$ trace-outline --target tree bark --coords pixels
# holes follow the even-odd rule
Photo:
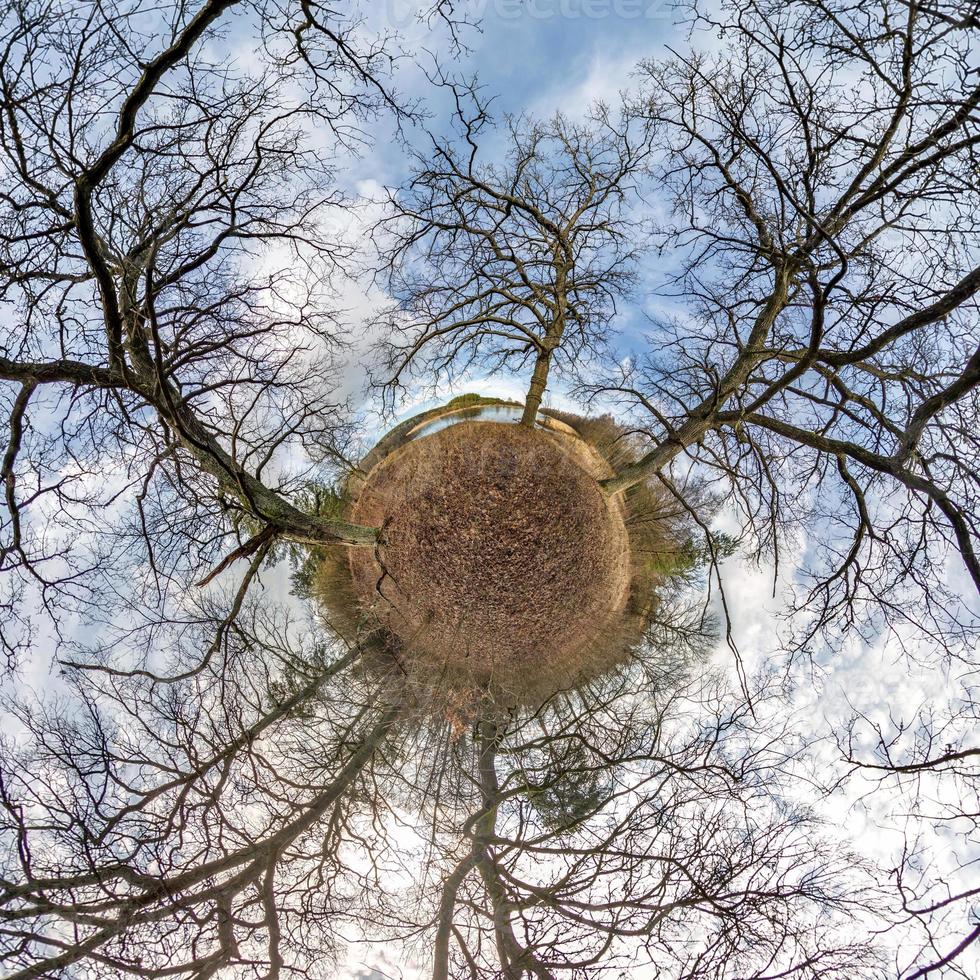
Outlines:
[[[490,915],[493,921],[496,946],[501,968],[500,975],[506,980],[520,980],[528,972],[543,980],[555,980],[554,975],[536,958],[532,947],[522,945],[514,932],[510,916],[511,909],[507,893],[497,870],[494,849],[490,842],[496,837],[497,809],[501,796],[496,766],[497,752],[503,733],[492,718],[484,717],[478,722],[477,735],[480,749],[478,758],[479,782],[483,807],[483,812],[473,826],[472,855],[483,882],[490,905]]]
[[[357,546],[374,546],[377,542],[378,528],[306,515],[249,473],[232,458],[177,395],[154,375],[154,365],[146,351],[143,355],[142,373],[130,367],[125,374],[112,369],[69,360],[19,363],[0,357],[0,380],[18,381],[22,384],[63,384],[78,388],[103,388],[129,391],[141,398],[169,425],[185,449],[192,454],[202,470],[213,476],[226,491],[242,502],[246,510],[292,540],[313,546],[334,542]]]
[[[457,893],[462,883],[477,862],[478,856],[472,853],[463,858],[444,883],[439,912],[439,923],[434,945],[433,971],[432,976],[433,980],[449,980],[449,945]]]
[[[223,895],[236,894],[259,877],[259,873],[273,867],[278,854],[325,815],[363,770],[386,737],[402,710],[401,696],[387,706],[377,723],[362,739],[338,774],[306,808],[300,816],[264,840],[245,845],[225,856],[199,865],[172,877],[162,877],[117,905],[114,918],[106,917],[104,926],[63,952],[39,961],[11,975],[9,980],[27,980],[51,975],[71,965],[133,927],[146,926],[165,920],[175,908],[190,908],[216,901]],[[190,890],[227,872],[234,872],[230,879],[210,881],[199,894]],[[88,924],[98,924],[94,918]]]
[[[530,384],[520,425],[529,428],[533,428],[547,383],[550,368],[551,350],[547,350],[538,355]]]
[[[606,496],[612,496],[640,483],[660,470],[687,447],[697,442],[714,426],[715,416],[749,376],[752,369],[764,355],[762,346],[778,316],[787,305],[793,273],[791,269],[785,266],[777,272],[773,290],[756,319],[744,349],[710,395],[688,413],[686,420],[666,438],[635,463],[625,466],[612,477],[598,482]]]

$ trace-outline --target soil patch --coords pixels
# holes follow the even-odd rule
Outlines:
[[[607,501],[595,483],[607,464],[580,438],[506,423],[462,422],[399,447],[374,466],[359,489],[350,516],[359,523],[385,526],[385,544],[374,553],[367,549],[350,549],[351,575],[364,622],[378,624],[392,635],[403,655],[445,665],[481,683],[497,681],[511,688],[517,675],[528,683],[536,670],[572,669],[584,651],[596,648],[618,621],[628,596],[630,576],[629,545],[620,504]]]

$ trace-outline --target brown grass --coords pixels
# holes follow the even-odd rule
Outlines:
[[[402,446],[373,468],[352,510],[353,520],[385,526],[385,544],[375,556],[363,548],[351,550],[351,570],[365,625],[381,625],[395,637],[404,659],[416,658],[470,676],[473,683],[507,685],[512,675],[546,671],[574,662],[577,653],[592,645],[626,603],[629,577],[628,545],[620,509],[609,506],[594,482],[602,463],[578,438],[528,430],[510,423],[460,423]]]
[[[366,477],[348,487],[354,500],[346,515],[361,522],[386,525],[386,543],[375,555],[365,549],[323,548],[311,588],[332,628],[352,642],[374,637],[365,669],[398,669],[410,675],[415,696],[444,719],[464,719],[480,700],[532,704],[616,666],[640,640],[659,605],[662,585],[677,573],[679,550],[686,539],[683,510],[661,487],[642,485],[608,503],[595,483],[635,457],[637,448],[614,420],[552,413],[557,422],[531,431],[508,423],[462,422],[412,442],[386,437],[365,460]]]

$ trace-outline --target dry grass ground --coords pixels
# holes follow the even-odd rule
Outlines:
[[[511,687],[514,677],[552,671],[559,665],[572,665],[581,651],[594,645],[626,604],[629,581],[629,550],[622,514],[616,504],[609,505],[595,483],[603,462],[580,439],[501,423],[463,422],[404,445],[373,467],[351,511],[357,522],[385,525],[385,545],[375,554],[359,548],[350,552],[353,581],[364,626],[381,625],[396,639],[402,656],[471,676],[473,682]]]
[[[607,502],[595,482],[634,459],[637,449],[615,420],[552,413],[547,429],[528,430],[509,423],[460,421],[431,435],[408,442],[396,428],[365,458],[360,478],[348,484],[346,517],[386,527],[386,543],[377,552],[339,547],[320,550],[310,587],[331,627],[354,643],[372,634],[374,654],[364,661],[367,669],[398,667],[411,675],[422,707],[460,724],[477,702],[488,697],[500,703],[534,703],[616,666],[643,637],[659,609],[663,587],[683,572],[689,535],[683,508],[660,487],[643,485]]]

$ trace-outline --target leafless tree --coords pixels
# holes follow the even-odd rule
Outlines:
[[[976,892],[968,856],[958,870],[930,864],[928,835],[941,825],[956,834],[959,854],[976,845],[975,685],[977,637],[980,342],[978,241],[980,82],[975,65],[980,23],[977,3],[736,0],[720,8],[694,5],[692,25],[721,43],[715,54],[675,55],[643,66],[645,89],[635,108],[651,123],[658,152],[650,166],[669,211],[654,239],[679,268],[650,327],[650,347],[591,390],[622,399],[649,440],[645,455],[606,484],[612,494],[653,475],[664,482],[693,473],[729,497],[757,554],[782,570],[786,538],[808,541],[792,580],[791,648],[827,664],[851,633],[870,645],[888,640],[929,671],[949,671],[948,700],[915,719],[897,706],[890,722],[870,718],[855,727],[878,735],[871,746],[841,738],[845,759],[859,768],[846,785],[877,772],[872,805],[905,813],[906,852],[896,871],[901,905],[929,934],[920,946],[910,943],[896,971],[908,976],[968,975],[976,940]]]
[[[887,619],[913,618],[907,595],[916,593],[919,614],[958,633],[956,603],[943,588],[941,566],[950,548],[959,555],[975,587],[980,588],[977,553],[977,385],[980,380],[977,322],[977,159],[980,85],[970,59],[977,37],[977,19],[957,6],[884,1],[867,5],[835,0],[787,4],[745,0],[717,15],[695,11],[695,23],[720,36],[724,48],[716,55],[676,56],[643,66],[647,86],[637,108],[653,127],[659,152],[651,168],[671,210],[657,237],[680,266],[672,291],[685,310],[651,325],[651,353],[635,357],[608,386],[634,406],[651,443],[645,455],[605,484],[614,493],[678,464],[693,465],[728,486],[763,547],[778,544],[779,532],[819,513],[823,530],[809,599],[820,608],[822,623],[850,623],[869,602]]]
[[[4,9],[0,46],[0,391],[7,431],[0,467],[5,503],[0,531],[0,637],[10,667],[36,641],[35,659],[57,644],[73,661],[61,703],[5,705],[13,736],[3,751],[3,959],[15,976],[62,975],[83,959],[101,973],[211,976],[229,964],[278,972],[281,946],[302,930],[299,969],[336,946],[323,884],[337,874],[336,849],[346,835],[343,796],[362,775],[397,711],[397,698],[346,683],[336,711],[316,711],[326,684],[356,656],[321,648],[296,650],[251,610],[249,593],[278,539],[373,545],[376,531],[306,512],[290,500],[305,480],[294,455],[331,449],[344,422],[332,385],[332,358],[344,343],[333,316],[330,283],[349,251],[326,231],[329,216],[346,207],[327,157],[364,139],[364,124],[386,111],[404,122],[412,113],[391,87],[392,43],[365,32],[356,4],[209,0],[196,4],[17,2]],[[302,743],[312,754],[296,769],[269,761],[282,747],[261,742],[305,709]],[[228,600],[195,613],[187,589],[221,575],[238,558],[246,568]],[[270,899],[282,848],[313,853],[312,878],[288,885],[281,910]],[[105,639],[101,650],[72,652],[60,626],[72,614],[84,615]],[[233,24],[249,26],[249,72],[232,68]],[[309,835],[326,818],[334,844]]]
[[[247,975],[278,975],[288,955],[290,976],[303,976],[337,953],[348,888],[370,887],[372,853],[360,864],[354,854],[364,847],[359,823],[375,798],[371,773],[376,756],[403,707],[397,676],[356,679],[349,669],[361,652],[298,639],[298,624],[254,605],[237,618],[219,652],[202,665],[195,663],[217,623],[205,604],[193,626],[156,628],[149,642],[171,642],[190,668],[180,676],[160,677],[146,670],[124,671],[94,662],[70,672],[62,704],[13,702],[4,707],[19,724],[18,739],[3,746],[0,774],[5,850],[2,866],[0,943],[7,977],[61,976],[83,961],[102,975],[209,977],[236,965]]]
[[[606,348],[618,301],[633,287],[635,262],[644,245],[645,231],[634,206],[649,149],[645,121],[618,115],[601,104],[581,123],[559,114],[544,122],[524,117],[506,119],[502,133],[495,132],[478,92],[451,86],[456,96],[456,136],[435,140],[428,156],[419,155],[414,173],[404,187],[390,194],[387,213],[377,228],[384,259],[382,279],[394,302],[381,316],[381,384],[396,392],[407,374],[434,379],[453,376],[476,364],[485,368],[519,370],[529,362],[533,365],[522,423],[532,427],[553,366],[573,375],[581,359],[590,359]],[[491,148],[502,135],[504,146],[497,160]]]
[[[692,5],[694,37],[712,38],[717,53],[677,55],[642,65],[643,91],[631,109],[650,150],[629,180],[649,179],[667,213],[653,237],[659,255],[678,269],[651,324],[649,348],[581,390],[629,407],[647,450],[603,485],[613,495],[653,478],[672,488],[692,474],[731,500],[757,557],[770,559],[778,572],[786,539],[804,530],[812,541],[796,583],[793,648],[810,654],[854,631],[868,641],[888,634],[910,654],[938,668],[958,661],[975,671],[978,529],[980,365],[978,233],[980,84],[975,60],[980,24],[976,3],[734,0],[730,5]],[[400,199],[404,233],[395,250],[403,285],[384,350],[394,378],[418,356],[428,369],[457,370],[478,362],[493,367],[538,349],[512,331],[526,288],[537,311],[539,282],[525,283],[512,253],[523,236],[510,230],[525,158],[510,126],[508,167],[471,174],[487,136],[479,116],[452,147],[439,147]],[[971,775],[958,766],[949,772],[962,808],[954,811],[969,828],[975,795]],[[492,190],[486,218],[470,222],[471,200],[483,201]],[[965,693],[955,718],[965,726],[974,697]],[[618,219],[631,220],[628,196],[616,198]],[[532,386],[525,421],[533,418],[541,392]],[[964,886],[957,907],[971,907],[974,891]],[[947,968],[957,958],[937,949],[934,961]],[[557,276],[544,260],[550,297]]]
[[[666,977],[782,976],[827,977],[886,976],[885,949],[861,940],[864,927],[883,924],[883,898],[859,860],[840,846],[827,847],[819,820],[787,800],[792,756],[805,747],[786,731],[756,729],[749,709],[709,681],[641,669],[636,662],[622,673],[560,696],[535,714],[481,712],[474,718],[471,737],[460,737],[438,761],[444,787],[458,771],[463,813],[434,814],[425,877],[409,896],[423,912],[419,924],[434,930],[432,977],[589,977],[655,965]]]
[[[845,782],[859,785],[862,796],[876,802],[880,796],[891,800],[890,821],[903,836],[904,844],[891,873],[902,914],[925,925],[922,943],[905,949],[901,966],[907,980],[942,975],[969,977],[972,971],[970,958],[980,937],[976,875],[977,815],[980,811],[980,746],[977,742],[978,702],[973,670],[965,676],[949,678],[957,696],[944,703],[925,703],[911,718],[894,711],[885,719],[858,712],[838,738],[838,745],[847,767]]]
[[[13,627],[32,592],[52,613],[59,602],[83,602],[100,589],[98,572],[138,545],[160,589],[178,561],[200,572],[225,552],[227,559],[251,557],[276,538],[372,545],[376,530],[305,514],[289,501],[299,475],[282,464],[289,455],[328,442],[341,417],[330,363],[344,341],[332,311],[331,282],[350,251],[326,226],[348,204],[336,189],[330,156],[365,139],[364,124],[384,111],[403,121],[412,115],[391,86],[392,44],[365,31],[356,3],[325,6],[314,0],[213,0],[161,9],[142,0],[107,4],[18,0],[5,10],[0,47],[0,301],[3,305],[0,387],[9,434],[1,462],[5,504],[0,549],[2,643],[11,662],[27,639]],[[232,24],[247,25],[258,50],[249,72],[234,69]],[[126,549],[105,548],[105,538],[135,511],[137,527]],[[117,518],[89,524],[79,540],[80,523],[113,509]],[[432,12],[452,20],[451,5],[439,3]]]
[[[880,976],[881,954],[856,935],[863,915],[881,923],[881,898],[858,858],[824,842],[818,820],[790,800],[791,763],[807,747],[784,728],[758,723],[745,703],[705,673],[698,647],[658,642],[608,676],[531,708],[474,705],[462,729],[440,701],[371,651],[370,641],[346,651],[267,602],[250,603],[227,629],[220,649],[202,661],[201,649],[222,625],[222,604],[202,596],[189,623],[158,624],[79,653],[58,705],[10,701],[4,706],[19,726],[0,754],[0,825],[6,845],[0,876],[0,939],[10,977],[50,976],[86,966],[105,976],[208,977],[233,969],[243,976],[320,976],[353,928],[373,939],[418,946],[436,977],[596,976],[633,963],[653,963],[671,976]],[[178,674],[119,668],[121,648],[169,645]]]
[[[510,713],[485,705],[463,723],[412,691],[397,663],[369,657],[370,639],[351,650],[261,602],[260,575],[277,542],[375,544],[377,532],[299,505],[306,456],[334,450],[344,424],[330,375],[345,339],[331,315],[330,280],[350,254],[325,228],[344,202],[310,127],[355,144],[376,113],[410,114],[390,85],[391,44],[366,35],[354,8],[302,0],[210,0],[168,8],[165,37],[149,4],[16,1],[5,15],[0,53],[1,382],[6,421],[0,639],[11,664],[31,640],[39,602],[57,631],[66,613],[85,613],[99,637],[85,648],[61,638],[60,699],[6,699],[12,729],[0,752],[0,943],[14,977],[65,975],[84,968],[108,976],[317,975],[351,925],[434,949],[434,976],[589,976],[639,957],[678,977],[887,976],[877,948],[862,939],[863,916],[891,924],[860,860],[823,840],[818,818],[792,799],[807,749],[779,719],[778,685],[743,702],[679,672],[667,681],[642,654],[589,686]],[[943,654],[972,668],[968,616],[940,575],[951,551],[980,586],[975,544],[977,488],[976,148],[980,87],[969,55],[979,27],[975,4],[740,0],[723,23],[698,14],[727,44],[723,54],[647,65],[645,93],[624,121],[600,109],[587,123],[513,121],[505,163],[479,160],[485,117],[460,115],[460,140],[439,144],[399,201],[390,271],[401,307],[392,314],[394,358],[440,370],[535,361],[527,407],[532,422],[553,360],[599,353],[644,241],[630,202],[649,168],[674,210],[658,241],[684,260],[678,282],[692,315],[656,324],[655,352],[592,389],[630,402],[649,449],[606,485],[611,494],[656,477],[684,503],[683,479],[730,492],[762,554],[802,520],[820,531],[800,623],[804,648],[843,629],[918,622]],[[842,738],[849,764],[903,782],[929,771],[952,783],[956,804],[926,817],[975,820],[974,701],[965,699],[948,723],[927,720],[907,757],[882,727],[870,756]],[[976,924],[947,941],[949,921],[976,900],[970,884],[913,880],[914,846],[896,876],[902,914],[924,930],[909,976],[957,968]],[[263,42],[248,72],[227,67],[233,13]],[[418,852],[396,835],[412,814]]]

